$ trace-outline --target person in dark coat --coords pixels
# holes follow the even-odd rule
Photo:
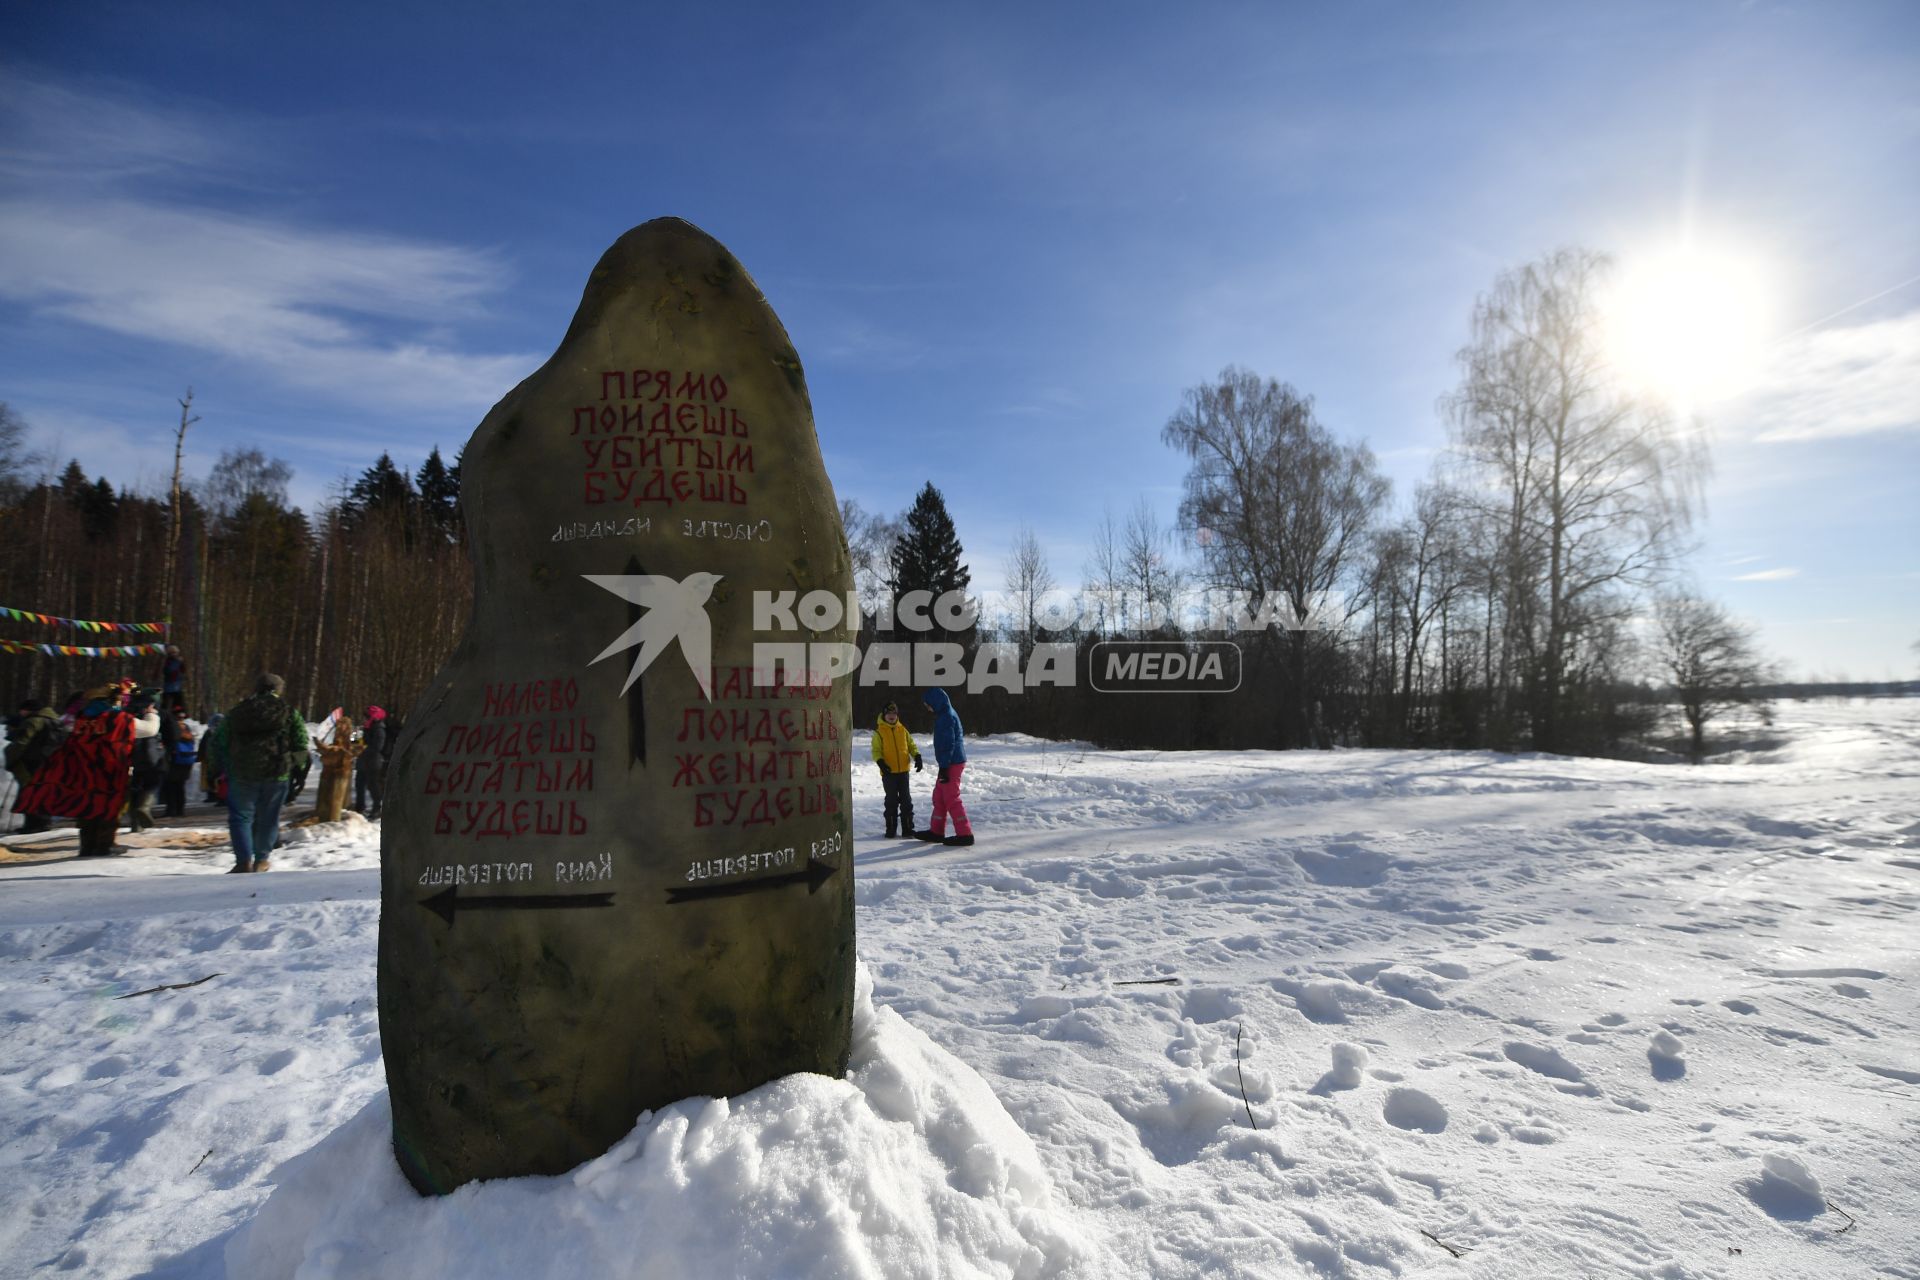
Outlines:
[[[186,675],[186,665],[177,644],[168,644],[165,648],[162,681],[162,710],[169,713],[176,708],[185,708],[184,683]]]
[[[124,691],[119,685],[106,685],[89,692],[74,718],[68,738],[37,773],[17,806],[21,811],[75,818],[80,830],[80,857],[105,856],[119,852],[114,844],[120,814],[126,802],[135,729],[133,718],[118,707]]]
[[[209,720],[199,745],[199,759],[204,802],[210,803],[224,803],[225,797],[221,787],[221,779],[225,769],[218,742],[217,732],[225,717],[223,713],[214,713]]]
[[[129,704],[129,713],[134,722],[134,739],[131,756],[130,801],[127,812],[130,831],[139,832],[154,826],[153,801],[164,779],[167,761],[166,742],[162,719],[150,694],[138,693]]]
[[[923,703],[934,713],[933,738],[938,777],[932,796],[932,814],[929,830],[914,832],[917,839],[957,846],[972,846],[974,837],[960,794],[961,778],[967,763],[963,727],[946,691],[936,686],[923,693]],[[949,817],[954,823],[954,834],[946,835],[945,829]]]
[[[48,831],[51,826],[51,816],[23,809],[20,803],[35,775],[51,755],[59,739],[58,718],[54,711],[36,698],[28,698],[21,702],[17,716],[9,718],[5,765],[17,782],[16,809],[24,815],[20,834],[33,834]]]
[[[382,803],[387,752],[389,744],[387,714],[382,707],[375,705],[367,708],[362,737],[364,749],[358,758],[355,769],[355,808],[370,820],[379,818]]]
[[[230,872],[252,873],[271,870],[271,854],[278,840],[278,820],[286,795],[287,780],[294,768],[303,763],[310,747],[307,726],[297,710],[283,702],[284,678],[266,673],[256,683],[254,695],[232,708],[213,735],[228,772],[229,834],[236,861]]]

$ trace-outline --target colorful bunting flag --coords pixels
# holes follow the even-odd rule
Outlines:
[[[0,606],[0,616],[17,621],[35,623],[46,626],[63,627],[100,633],[124,633],[163,635],[169,633],[169,624],[162,622],[137,622],[131,623],[63,618],[29,611]]]
[[[126,657],[157,656],[165,653],[165,645],[149,644],[112,647],[91,647],[48,644],[32,644],[0,639],[0,652],[11,653],[37,653],[54,656],[101,657]]]

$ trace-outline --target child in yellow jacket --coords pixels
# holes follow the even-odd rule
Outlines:
[[[886,837],[913,834],[915,824],[908,776],[909,764],[915,773],[923,768],[920,754],[912,736],[900,721],[897,704],[889,701],[875,726],[872,741],[872,754],[882,778],[885,797]]]

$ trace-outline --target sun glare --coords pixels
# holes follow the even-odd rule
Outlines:
[[[1735,253],[1688,248],[1679,248],[1627,260],[1606,307],[1606,340],[1612,361],[1630,384],[1684,409],[1739,394],[1757,381],[1768,323],[1768,290],[1761,270],[1753,260]]]

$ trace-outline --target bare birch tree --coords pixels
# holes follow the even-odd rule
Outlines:
[[[1753,631],[1730,616],[1723,607],[1688,590],[1662,594],[1656,601],[1654,645],[1657,661],[1672,687],[1689,729],[1689,753],[1696,764],[1706,755],[1705,726],[1728,709],[1754,700],[1753,688],[1770,680],[1772,675],[1759,656]]]
[[[1016,615],[1013,620],[1021,632],[1020,640],[1023,658],[1036,638],[1037,619],[1042,598],[1055,587],[1055,582],[1044,551],[1032,528],[1022,525],[1018,531],[1006,565],[1006,589]]]
[[[1475,306],[1470,343],[1460,352],[1462,386],[1446,401],[1455,445],[1499,544],[1489,557],[1498,569],[1502,635],[1498,689],[1511,687],[1516,645],[1532,641],[1532,732],[1536,747],[1560,748],[1570,657],[1590,598],[1616,587],[1643,587],[1662,579],[1683,552],[1706,466],[1705,451],[1658,402],[1631,394],[1621,386],[1603,352],[1598,315],[1609,260],[1585,249],[1569,249],[1501,275]]]
[[[1112,512],[1109,508],[1103,512],[1101,521],[1095,528],[1091,553],[1083,572],[1083,594],[1094,608],[1097,632],[1105,634],[1122,626],[1121,600],[1123,575],[1121,561],[1119,537]]]
[[[1174,616],[1177,598],[1182,590],[1182,575],[1172,556],[1172,537],[1162,528],[1150,503],[1144,497],[1137,499],[1125,522],[1120,549],[1120,576],[1123,587],[1123,618],[1132,630],[1151,631],[1165,626]]]
[[[1338,594],[1358,585],[1368,568],[1361,553],[1390,489],[1365,445],[1339,443],[1314,417],[1312,401],[1288,385],[1230,366],[1215,382],[1187,390],[1184,404],[1163,429],[1163,440],[1190,459],[1180,516],[1182,527],[1193,537],[1214,585],[1245,594],[1267,606],[1278,604],[1289,621],[1325,618],[1331,603],[1344,623],[1352,612],[1335,604]],[[1295,629],[1286,638],[1292,687],[1291,707],[1282,710],[1293,746],[1309,742],[1315,690],[1309,684],[1309,652],[1314,646],[1313,632]]]

